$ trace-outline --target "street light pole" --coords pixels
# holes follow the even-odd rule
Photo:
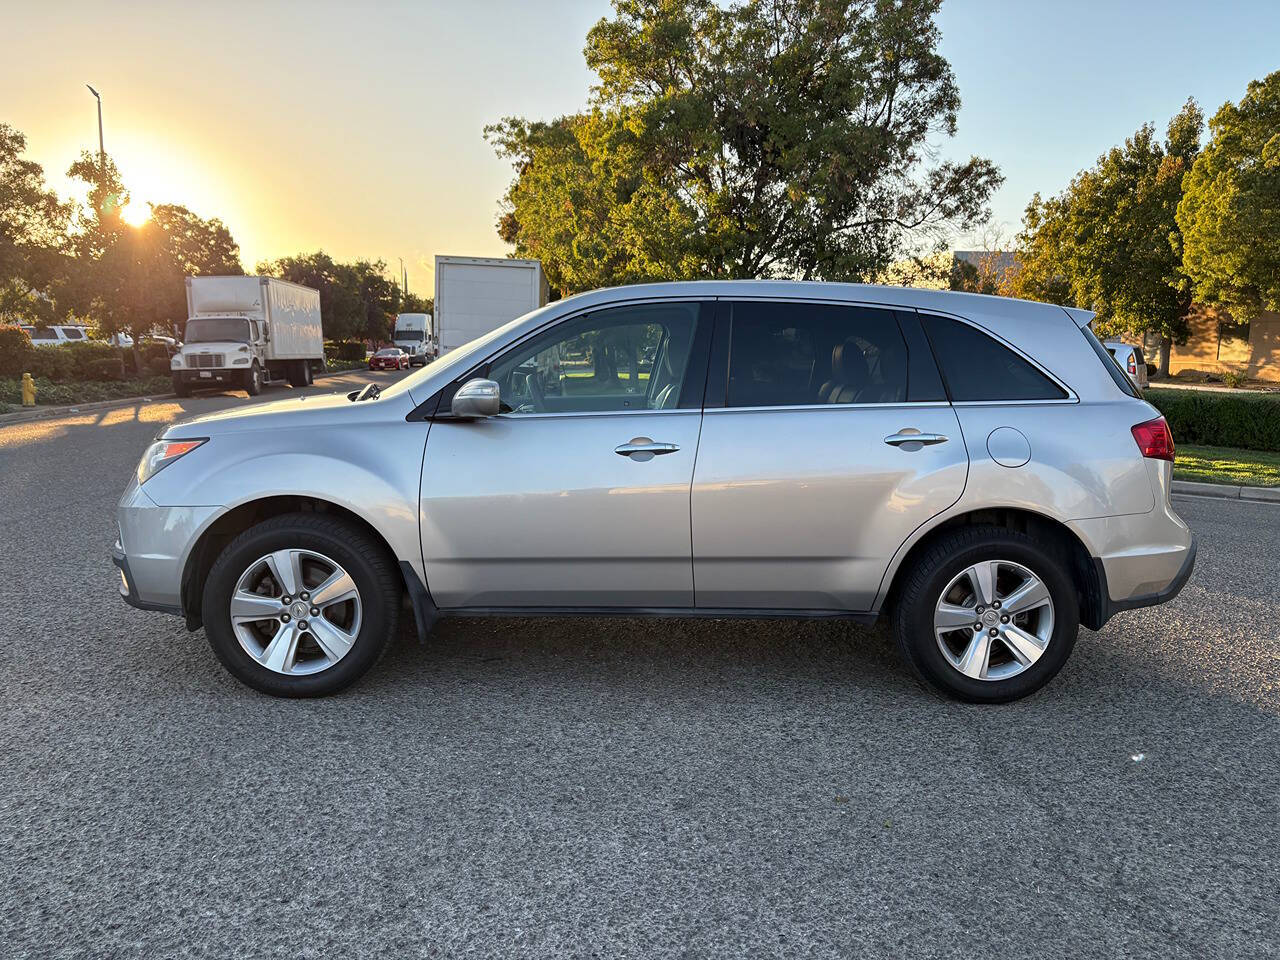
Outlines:
[[[405,270],[403,258],[398,258],[400,263],[401,268],[402,292],[406,297],[408,293],[407,282],[407,274]]]
[[[100,151],[100,186],[105,185],[105,154],[103,132],[102,105],[101,95],[91,85],[85,84],[97,101],[98,127]]]

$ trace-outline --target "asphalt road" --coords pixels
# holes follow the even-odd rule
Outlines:
[[[880,633],[845,624],[730,621],[445,621],[425,649],[406,634],[364,681],[339,698],[307,702],[272,701],[237,684],[177,619],[125,607],[108,558],[114,503],[141,451],[163,422],[187,411],[248,402],[232,393],[0,427],[0,798],[0,957],[498,956],[699,957],[955,956],[1248,957],[1280,954],[1280,506],[1185,498],[1177,506],[1201,537],[1197,573],[1174,604],[1120,615],[1099,635],[1085,630],[1066,669],[1043,693],[1019,704],[981,709],[940,700],[911,682]]]

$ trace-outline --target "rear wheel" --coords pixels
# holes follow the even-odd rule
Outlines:
[[[1022,533],[994,527],[972,527],[953,531],[931,545],[907,573],[896,606],[894,630],[901,655],[924,680],[951,696],[974,702],[1008,702],[1028,695],[1043,686],[1062,668],[1074,644],[1079,626],[1078,597],[1069,571],[1069,560],[1057,550]]]
[[[310,385],[311,381],[311,370],[309,361],[303,360],[294,362],[289,366],[288,379],[290,384],[296,388],[301,388]]]
[[[304,513],[281,516],[264,522],[235,538],[216,560],[203,589],[202,612],[206,633],[216,655],[234,676],[261,692],[284,697],[313,697],[339,692],[360,677],[378,660],[397,624],[401,584],[387,552],[352,523],[318,514]]]

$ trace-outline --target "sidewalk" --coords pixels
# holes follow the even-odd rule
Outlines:
[[[1181,480],[1173,480],[1172,485],[1172,493],[1179,494],[1206,497],[1280,503],[1280,487],[1263,487],[1230,485]]]

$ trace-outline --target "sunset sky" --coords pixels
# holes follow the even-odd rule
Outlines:
[[[323,248],[339,258],[404,259],[413,291],[430,295],[433,254],[503,255],[509,251],[494,232],[497,204],[512,171],[481,138],[482,126],[509,114],[548,118],[582,107],[591,78],[580,54],[587,29],[610,9],[604,0],[365,3],[219,3],[192,14],[182,4],[49,2],[38,5],[7,0],[4,22],[15,37],[0,60],[0,119],[27,134],[30,153],[60,193],[73,190],[63,173],[82,148],[97,149],[96,109],[86,81],[103,94],[106,144],[137,202],[178,202],[226,222],[241,245],[246,269],[264,258]],[[953,63],[964,102],[957,139],[938,143],[942,156],[986,155],[1009,177],[996,199],[996,219],[1011,236],[1032,191],[1058,192],[1075,172],[1148,119],[1162,126],[1190,95],[1210,114],[1225,100],[1240,98],[1248,81],[1280,68],[1280,2],[1130,2],[1080,3],[949,0],[940,18],[944,53]]]

